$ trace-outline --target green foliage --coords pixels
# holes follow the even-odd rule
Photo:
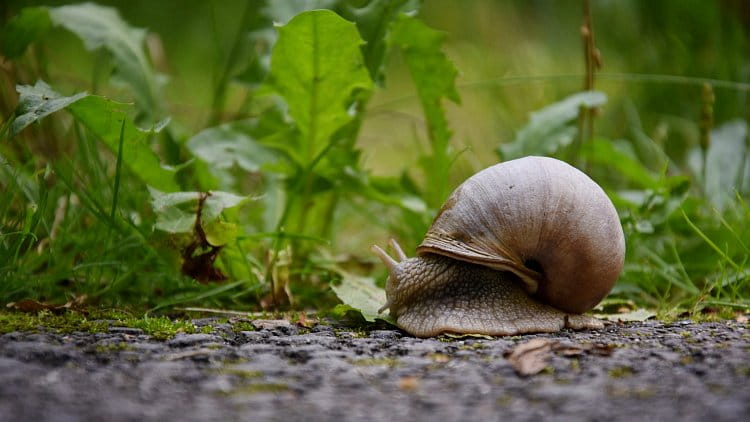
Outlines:
[[[27,8],[22,9],[19,14],[11,19],[4,28],[2,32],[2,43],[1,48],[3,55],[10,59],[15,59],[23,55],[29,45],[43,36],[52,28],[52,22],[46,8],[40,7]]]
[[[661,315],[726,306],[745,310],[749,308],[750,182],[746,93],[746,71],[747,31],[732,14],[710,4],[633,2],[594,8],[598,46],[612,72],[595,75],[597,91],[579,92],[579,48],[580,11],[565,5],[522,2],[468,3],[460,8],[409,0],[332,0],[244,2],[230,0],[174,10],[155,5],[118,8],[88,3],[55,7],[9,8],[1,39],[6,82],[0,89],[0,242],[0,302],[29,298],[63,304],[73,297],[110,305],[135,304],[156,310],[187,303],[221,307],[291,308],[336,308],[334,314],[360,312],[369,321],[387,316],[376,313],[385,300],[375,281],[386,274],[366,258],[368,246],[393,236],[412,250],[449,192],[468,175],[495,162],[530,155],[550,155],[578,164],[606,189],[619,211],[627,239],[626,269],[610,300],[657,309]],[[150,332],[175,332],[155,318],[141,325]],[[695,27],[723,29],[704,32],[700,41],[693,35]],[[632,50],[646,36],[653,48]],[[131,26],[123,17],[154,32]],[[110,99],[132,99],[133,105]]]
[[[446,98],[458,103],[460,99],[455,87],[456,69],[441,49],[446,35],[430,28],[414,17],[402,15],[394,23],[394,27],[390,36],[390,41],[402,49],[419,97],[427,123],[428,132],[432,147],[432,154],[423,158],[422,166],[427,176],[427,201],[433,207],[438,207],[447,196],[449,170],[452,160],[449,140],[451,135],[442,105],[442,99]]]
[[[271,84],[284,99],[289,108],[289,112],[302,136],[292,150],[292,158],[302,166],[309,166],[319,159],[320,155],[329,147],[332,135],[352,118],[347,111],[352,104],[353,94],[359,90],[370,91],[371,82],[364,66],[359,48],[362,42],[354,24],[346,21],[331,11],[321,10],[301,13],[279,29],[279,38],[274,48],[271,61]]]
[[[373,322],[377,319],[390,320],[387,314],[382,314],[378,312],[385,302],[385,292],[380,288],[376,286],[373,279],[354,275],[341,271],[342,279],[340,284],[333,284],[331,287],[341,301],[352,309],[359,311],[367,321]]]
[[[16,88],[20,96],[15,118],[11,126],[11,133],[14,137],[23,129],[29,125],[55,112],[65,108],[71,104],[87,96],[87,93],[79,93],[69,97],[64,97],[53,91],[44,81],[38,81],[34,87],[21,85]]]
[[[91,50],[105,49],[112,57],[115,69],[115,76],[130,86],[137,105],[153,121],[161,117],[162,112],[159,98],[157,78],[150,64],[144,51],[144,46],[146,31],[129,25],[123,20],[115,9],[90,3],[64,6],[49,9],[50,17],[54,24],[61,26],[74,33],[83,41],[86,49]]]
[[[123,160],[139,178],[146,183],[159,189],[170,191],[178,189],[173,179],[173,172],[162,167],[157,156],[151,151],[147,141],[148,136],[158,132],[162,127],[156,127],[151,130],[143,130],[135,126],[128,116],[127,112],[131,105],[119,103],[102,97],[81,93],[68,97],[64,97],[54,91],[44,81],[40,81],[34,86],[19,86],[18,91],[20,95],[17,116],[12,125],[12,134],[16,135],[28,125],[56,111],[67,108],[79,122],[85,126],[107,146],[114,151],[118,150],[121,132],[124,139],[123,150]]]
[[[592,91],[574,94],[562,100],[530,114],[529,123],[519,130],[513,142],[500,145],[498,151],[503,160],[509,160],[529,155],[553,155],[571,144],[578,133],[578,128],[573,124],[578,118],[581,107],[589,108],[603,106],[607,99],[605,93]]]

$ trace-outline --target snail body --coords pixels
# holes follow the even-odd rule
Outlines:
[[[526,157],[494,165],[481,171],[468,179],[453,192],[441,209],[417,250],[417,257],[408,258],[395,241],[390,242],[399,260],[393,259],[377,246],[373,249],[389,268],[390,274],[386,286],[387,308],[400,327],[411,334],[422,337],[433,336],[444,332],[501,335],[558,331],[564,327],[579,328],[597,328],[603,326],[600,321],[580,315],[594,307],[611,289],[622,270],[625,250],[624,235],[614,206],[601,188],[582,172],[559,160],[542,157]]]

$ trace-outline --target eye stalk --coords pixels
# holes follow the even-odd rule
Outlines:
[[[389,281],[392,283],[398,284],[398,280],[393,278],[396,269],[400,263],[408,258],[400,246],[395,239],[390,239],[389,244],[398,258],[398,261],[391,257],[390,255],[377,245],[373,245],[371,249],[381,260],[388,269],[389,271]],[[381,313],[391,306],[391,302],[389,298],[384,305],[377,312]]]

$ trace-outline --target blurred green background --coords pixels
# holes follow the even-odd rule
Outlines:
[[[635,154],[645,169],[655,175],[686,177],[692,185],[681,198],[697,197],[700,205],[688,206],[688,215],[705,220],[704,235],[715,228],[721,241],[714,243],[737,263],[740,283],[735,283],[731,302],[745,308],[747,287],[746,206],[740,199],[737,214],[724,217],[734,229],[730,233],[702,199],[700,168],[690,154],[700,145],[705,83],[713,87],[712,126],[750,117],[750,2],[687,0],[637,1],[591,0],[591,14],[596,45],[604,62],[595,79],[595,89],[606,93],[609,101],[595,112],[594,136],[627,143],[642,136],[666,154],[670,163]],[[451,145],[458,154],[450,173],[451,188],[475,172],[498,161],[497,146],[511,142],[533,112],[584,89],[584,57],[581,36],[583,1],[554,2],[541,0],[471,1],[428,0],[423,3],[418,16],[428,25],[447,34],[444,50],[459,72],[456,84],[461,103],[444,102],[453,135]],[[243,30],[243,14],[249,3],[237,0],[203,1],[192,0],[150,1],[97,1],[116,8],[128,24],[148,30],[147,47],[155,70],[168,78],[164,90],[165,104],[175,130],[187,137],[215,122],[214,93],[222,62]],[[649,218],[644,208],[623,209],[618,202],[629,239],[629,265],[617,294],[654,305],[674,304],[673,281],[694,285],[689,301],[697,303],[709,296],[721,303],[725,294],[709,286],[714,275],[723,271],[722,258],[693,231],[687,228],[676,207],[651,233],[640,232],[627,225]],[[388,54],[385,84],[376,88],[367,109],[356,144],[361,151],[361,166],[375,177],[397,177],[405,171],[417,184],[427,181],[418,164],[429,144],[419,100],[401,53],[395,50]],[[86,51],[78,37],[58,27],[37,46],[46,62],[44,79],[65,96],[84,90],[124,101],[133,100],[128,90],[106,82],[102,74],[104,55]],[[371,265],[368,248],[371,243],[383,244],[392,234],[392,224],[410,224],[410,219],[386,216],[388,223],[376,221],[361,209],[376,205],[356,201],[338,208],[329,251],[333,256],[352,255]],[[231,121],[255,110],[243,108],[248,99],[247,86],[232,82],[219,121]],[[14,85],[35,83],[24,72],[4,73],[3,117],[15,108]],[[633,188],[626,179],[611,175],[607,165],[588,169],[611,192]],[[71,2],[5,0],[0,7],[5,23],[23,8],[36,5],[57,6]],[[722,268],[706,264],[686,275],[679,256],[700,255]],[[653,290],[643,278],[650,265],[679,275],[654,275]],[[411,250],[419,241],[418,236],[400,239]],[[651,253],[637,253],[642,244],[664,261],[656,264]],[[254,185],[257,190],[239,193],[262,195],[263,186]],[[249,8],[263,9],[264,2],[251,2]],[[747,187],[738,187],[741,198],[746,198]],[[679,228],[667,221],[672,218],[680,221]],[[375,271],[381,281],[384,273]]]

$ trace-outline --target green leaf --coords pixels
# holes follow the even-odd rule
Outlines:
[[[441,103],[443,97],[458,103],[460,99],[455,87],[455,80],[458,72],[453,64],[442,51],[442,46],[445,40],[446,35],[427,26],[416,18],[402,14],[394,24],[391,35],[391,43],[398,45],[403,51],[408,66],[413,79],[428,123],[428,127],[431,139],[441,145],[446,144],[451,136]]]
[[[218,218],[221,213],[225,210],[236,207],[256,198],[249,196],[242,196],[227,192],[216,191],[212,191],[204,203],[202,217],[208,221]]]
[[[265,165],[279,160],[276,152],[265,147],[256,140],[255,134],[259,132],[257,119],[222,124],[219,126],[206,129],[198,133],[187,141],[186,146],[195,156],[209,164],[209,171],[217,178],[221,180],[231,179],[228,170],[236,166],[248,172],[258,172]]]
[[[206,240],[213,246],[223,246],[235,240],[239,232],[238,224],[217,220],[216,220],[208,224],[205,224],[203,228],[206,236]]]
[[[710,138],[711,142],[706,154],[705,165],[705,192],[710,202],[721,212],[734,197],[734,190],[739,189],[742,184],[745,171],[747,148],[746,140],[748,136],[748,127],[746,122],[742,120],[734,120],[712,130]]]
[[[283,1],[268,1],[263,10],[264,14],[277,24],[286,24],[295,16],[303,12],[315,9],[323,9],[330,8],[337,0],[285,0]]]
[[[389,33],[392,28],[391,23],[396,20],[402,12],[412,13],[419,7],[419,1],[407,0],[373,0],[366,2],[345,1],[340,1],[336,9],[345,19],[355,22],[361,36],[365,42],[361,49],[366,66],[372,79],[381,85],[385,80],[384,65],[388,44]]]
[[[9,21],[2,32],[2,52],[5,57],[9,59],[14,59],[23,55],[28,45],[44,36],[50,29],[52,25],[47,8],[43,7],[31,7],[22,9],[20,13]]]
[[[634,183],[643,188],[657,189],[659,186],[659,182],[643,164],[634,157],[617,148],[616,143],[606,139],[595,139],[591,142],[586,144],[581,151],[584,156],[593,162],[600,164],[616,171],[626,177],[629,181]]]
[[[122,158],[125,165],[138,177],[147,184],[163,191],[176,191],[178,187],[174,180],[174,171],[161,166],[159,158],[151,149],[147,138],[156,133],[156,129],[144,130],[137,127],[129,117],[129,112],[132,108],[131,104],[119,103],[100,96],[87,96],[67,108],[76,119],[96,135],[107,147],[116,152],[118,148],[121,124],[124,119],[125,125],[123,133],[124,139]]]
[[[157,78],[143,48],[146,34],[146,30],[129,26],[120,16],[116,9],[91,3],[85,3],[58,7],[49,9],[50,18],[55,25],[61,26],[72,32],[82,39],[87,50],[106,49],[112,56],[115,66],[117,78],[125,82],[132,88],[135,99],[136,105],[153,119],[158,118],[161,111],[161,104],[159,103]]]
[[[377,319],[392,321],[384,314],[379,314],[378,309],[382,307],[386,302],[386,298],[385,291],[375,285],[372,278],[359,276],[345,272],[339,271],[342,277],[342,282],[338,285],[330,285],[337,296],[343,303],[360,312],[367,321],[373,322]]]
[[[16,117],[11,126],[11,132],[12,136],[16,135],[27,126],[55,112],[65,108],[71,104],[87,96],[86,92],[79,93],[68,97],[64,97],[52,90],[50,86],[44,82],[40,80],[34,86],[18,85],[16,89],[20,96],[18,105],[16,111]]]
[[[172,233],[188,233],[192,231],[195,224],[198,200],[207,193],[197,192],[181,192],[165,193],[153,188],[148,187],[152,198],[151,205],[157,215],[157,221],[154,228]],[[203,204],[202,213],[202,225],[208,237],[211,231],[209,242],[217,246],[225,244],[237,236],[237,227],[231,227],[229,223],[219,224],[219,217],[223,211],[236,207],[256,198],[248,196],[241,196],[226,192],[218,191],[210,191]]]
[[[503,160],[509,160],[529,155],[551,155],[555,153],[561,148],[570,144],[573,140],[577,133],[577,128],[572,123],[578,116],[581,107],[591,108],[600,106],[606,103],[607,98],[604,93],[596,91],[588,91],[574,94],[561,101],[548,106],[538,111],[531,113],[529,123],[518,132],[515,139],[511,143],[500,145],[498,150]]]
[[[38,81],[35,86],[18,85],[17,90],[20,95],[16,116],[10,132],[15,135],[28,125],[54,112],[65,108],[72,113],[76,120],[88,128],[112,151],[118,153],[121,129],[123,129],[123,145],[122,160],[142,181],[160,190],[171,191],[177,190],[172,171],[162,167],[157,156],[150,148],[146,138],[157,130],[143,130],[135,126],[127,114],[133,105],[115,102],[105,98],[81,93],[68,97],[64,97],[50,88],[44,81]],[[123,120],[125,121],[124,129],[122,128]]]
[[[432,147],[432,155],[424,157],[421,164],[430,180],[426,181],[428,203],[435,208],[447,197],[449,187],[448,178],[450,165],[452,161],[449,141],[451,135],[442,105],[442,99],[446,98],[458,103],[460,99],[455,87],[457,71],[453,64],[442,51],[442,46],[446,38],[445,34],[430,28],[416,18],[402,14],[394,23],[390,36],[390,42],[402,49],[419,97],[427,123],[428,132]]]
[[[350,121],[353,117],[347,112],[353,101],[353,94],[360,90],[370,91],[372,84],[363,62],[359,47],[362,41],[354,24],[343,19],[329,10],[315,10],[297,15],[287,24],[278,28],[279,38],[273,50],[271,62],[271,84],[287,103],[289,112],[301,133],[302,143],[299,147],[304,165],[308,165],[326,148],[333,133]]]

